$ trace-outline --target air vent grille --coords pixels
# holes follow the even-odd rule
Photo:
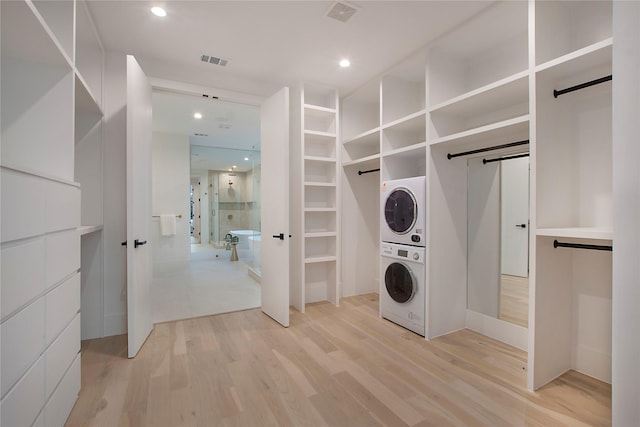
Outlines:
[[[326,16],[337,20],[341,22],[345,23],[349,20],[354,16],[358,9],[351,5],[347,3],[343,2],[335,2],[331,7],[327,13]]]
[[[204,62],[225,67],[228,65],[228,60],[213,56],[204,54],[202,55],[201,56],[201,61]]]

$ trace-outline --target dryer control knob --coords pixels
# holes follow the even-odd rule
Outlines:
[[[413,255],[413,259],[417,261],[418,259],[419,261],[420,255],[418,253],[414,253]]]

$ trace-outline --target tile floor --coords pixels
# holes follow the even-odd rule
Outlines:
[[[190,267],[188,271],[166,274],[154,278],[151,285],[151,293],[153,317],[154,323],[164,322],[261,307],[261,289],[258,283],[247,274],[247,265],[242,260],[247,258],[248,254],[241,250],[237,251],[241,261],[235,262],[230,261],[231,252],[215,248],[210,245],[192,244]]]

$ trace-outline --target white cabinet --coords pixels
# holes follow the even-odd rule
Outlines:
[[[18,1],[0,2],[2,54],[1,64],[2,180],[2,305],[0,325],[2,332],[2,425],[62,425],[72,408],[80,388],[80,296],[81,238],[78,229],[83,222],[102,224],[101,142],[102,50],[84,2],[71,0],[53,1]]]
[[[336,89],[305,83],[292,90],[292,136],[291,140],[292,188],[291,196],[293,233],[291,248],[292,258],[291,303],[294,307],[303,312],[306,303],[328,300],[337,305],[339,301],[339,245],[340,225],[336,215],[339,210],[338,136],[338,98]]]

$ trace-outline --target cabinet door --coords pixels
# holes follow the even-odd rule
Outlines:
[[[261,215],[261,223],[263,234],[261,255],[262,277],[262,311],[284,326],[289,327],[289,191],[289,90],[286,86],[273,95],[261,105],[261,145],[262,149],[261,200],[263,200]],[[303,236],[293,236],[299,239]]]

